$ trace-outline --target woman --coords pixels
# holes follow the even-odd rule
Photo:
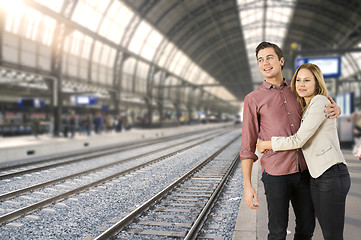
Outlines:
[[[350,187],[350,179],[345,160],[342,154],[339,143],[336,126],[336,119],[327,119],[323,113],[324,106],[330,103],[327,98],[328,92],[323,77],[322,73],[318,66],[310,63],[307,63],[300,66],[295,73],[291,82],[291,90],[297,94],[297,99],[301,106],[303,113],[300,129],[294,135],[287,137],[272,137],[270,141],[260,141],[257,145],[258,151],[262,153],[267,150],[280,151],[302,148],[305,159],[311,176],[310,185],[312,199],[315,209],[315,214],[320,224],[322,231],[325,240],[342,240],[343,236],[345,209],[345,200]]]

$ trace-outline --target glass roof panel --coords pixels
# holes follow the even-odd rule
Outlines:
[[[9,4],[4,5],[0,5],[4,9],[6,16],[5,21],[5,30],[12,33],[19,35],[23,37],[34,41],[39,42],[45,45],[50,46],[53,38],[53,35],[56,24],[56,21],[52,18],[45,16],[41,13],[33,9],[23,5],[21,1],[8,1]]]
[[[121,5],[119,10],[115,16],[115,21],[124,29],[128,26],[130,22],[133,18],[135,14],[126,6],[122,3],[120,3]]]
[[[64,0],[34,0],[34,1],[47,7],[54,11],[59,13],[61,11],[63,4]]]
[[[94,48],[93,56],[92,61],[96,63],[98,63],[104,66],[113,67],[116,53],[116,50],[113,48],[109,46],[98,41],[96,41]]]
[[[169,68],[170,71],[176,73],[178,75],[180,71],[184,64],[184,58],[186,58],[186,57],[183,52],[178,49],[177,48],[177,52],[175,56],[173,57],[170,65]]]
[[[198,78],[199,80],[196,82],[199,84],[204,84],[206,83],[206,79],[209,77],[208,74],[202,71],[199,75]]]
[[[259,71],[257,62],[255,56],[255,49],[261,41],[267,41],[275,43],[282,48],[283,41],[286,34],[289,21],[292,16],[296,0],[290,0],[283,1],[275,0],[261,1],[249,0],[237,0],[240,13],[240,20],[244,36],[247,52],[249,64],[251,68],[251,72],[254,83],[258,83],[263,82],[263,77]]]
[[[85,35],[84,38],[83,42],[82,43],[82,48],[81,57],[85,58],[89,58],[90,57],[90,53],[92,48],[92,45],[94,40],[90,37]]]
[[[42,33],[39,37],[41,42],[46,45],[50,46],[52,43],[53,38],[56,25],[56,21],[52,19],[47,19],[49,20],[42,21],[41,26],[41,33]]]
[[[177,74],[182,77],[186,74],[188,67],[189,69],[189,64],[193,64],[193,62],[188,56],[184,55],[185,56],[178,61],[180,61],[179,64],[179,68],[176,68],[176,74]]]
[[[175,47],[173,43],[169,42],[166,45],[166,46],[162,53],[158,64],[162,67],[164,67],[166,64],[168,59],[169,53],[170,55],[172,51]]]
[[[190,80],[190,82],[195,83],[195,74],[196,74],[200,71],[197,65],[192,62],[189,66],[187,71],[186,72],[183,77]]]
[[[124,34],[125,30],[129,23],[132,18],[133,18],[134,14],[130,9],[121,2],[119,1],[113,1],[107,13],[105,14],[103,22],[102,22],[100,27],[99,34],[105,37],[114,42],[119,43],[121,39]]]
[[[153,29],[151,33],[148,38],[147,38],[144,46],[141,52],[141,56],[151,61],[159,45],[164,38],[157,30]]]
[[[101,42],[97,41],[96,41],[93,47],[93,52],[92,61],[95,62],[99,62],[99,61],[101,57],[103,44]]]
[[[139,25],[130,43],[129,48],[130,51],[136,54],[139,54],[144,43],[149,33],[152,29],[150,25],[147,22],[143,21],[139,24]]]
[[[71,20],[108,39],[116,43],[121,43],[125,31],[131,32],[132,21],[136,22],[141,16],[138,16],[121,1],[111,0],[78,0]],[[155,53],[163,41],[166,46],[159,59],[159,65],[162,67],[166,66],[169,71],[179,76],[188,76],[185,80],[194,83],[200,82],[207,83],[216,83],[215,79],[211,77],[194,63],[171,43],[164,39],[164,36],[143,20],[138,26],[129,44],[129,50],[143,57],[148,60],[152,61]],[[47,45],[51,45],[52,40],[56,24],[55,20],[44,15],[31,8],[24,6],[20,0],[14,0],[10,1],[4,1],[3,8],[8,9],[6,10],[7,16],[5,26],[5,30],[22,36],[35,42],[41,42]],[[78,31],[74,30],[65,37],[64,52],[73,58],[91,59],[92,62],[100,64],[104,66],[113,67],[116,51],[107,45],[94,40],[91,36],[85,35]],[[59,13],[60,13],[65,0],[33,0],[43,5]],[[250,13],[250,21],[257,21],[257,17]],[[125,62],[132,66],[135,65],[135,60]],[[215,93],[224,91],[216,91],[211,87]],[[186,66],[189,70],[185,71]]]
[[[72,17],[72,20],[89,29],[93,31],[96,31],[102,19],[105,10],[108,5],[110,0],[79,0],[76,6],[76,8]]]
[[[147,76],[149,69],[149,64],[139,61],[138,63],[136,75],[141,78],[146,80]],[[147,81],[143,81],[143,84],[147,83],[145,82]]]
[[[135,67],[137,62],[137,60],[131,57],[127,59],[126,59],[124,63],[123,74],[127,74],[131,76],[134,74]]]
[[[64,49],[65,52],[68,52],[72,54],[72,55],[79,56],[81,55],[81,48],[84,37],[84,34],[78,31],[74,31],[73,33],[68,35],[65,40]]]
[[[102,54],[101,64],[103,64],[109,67],[113,67],[114,65],[115,58],[116,54],[116,50],[114,48],[107,46],[109,45],[104,45],[104,50],[106,50],[106,55],[104,51]]]
[[[235,97],[229,91],[223,87],[205,87],[205,90],[210,93],[211,93],[215,96],[226,101],[236,101]]]
[[[12,12],[8,12],[7,11],[5,20],[6,20],[5,26],[5,30],[9,32],[11,32],[17,34],[19,33],[19,30],[21,22],[21,16],[22,12],[20,11],[15,13]]]
[[[241,22],[242,26],[246,26],[253,23],[261,21],[263,17],[263,12],[259,10],[262,9],[263,5],[263,1],[245,0],[238,0],[238,3],[240,8],[240,12]]]

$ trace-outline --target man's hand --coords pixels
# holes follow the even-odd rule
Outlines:
[[[324,112],[327,113],[324,115],[328,118],[333,119],[339,117],[341,113],[341,109],[329,95],[328,98],[331,102],[332,103],[324,106],[327,108]]]
[[[244,196],[247,206],[251,209],[259,209],[259,203],[257,195],[255,189],[251,186],[247,187],[245,187],[244,192]],[[254,202],[253,200],[254,198]]]

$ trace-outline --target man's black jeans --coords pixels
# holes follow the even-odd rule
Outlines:
[[[263,171],[262,178],[264,185],[268,209],[268,230],[269,228],[268,240],[282,240],[286,239],[287,229],[289,217],[289,202],[291,201],[294,211],[296,219],[296,226],[294,238],[296,240],[308,240],[312,239],[315,226],[315,218],[310,189],[310,176],[308,171],[303,171],[305,172],[279,176],[273,176]]]
[[[346,196],[351,186],[350,176],[346,165],[342,164],[335,164],[321,175],[321,176],[315,179],[311,178],[310,186],[312,198],[314,204],[316,216],[320,224],[322,230],[323,236],[325,240],[342,240],[343,236],[345,212],[345,206]]]

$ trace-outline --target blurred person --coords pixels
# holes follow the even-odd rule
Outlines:
[[[353,129],[354,141],[353,152],[354,156],[361,160],[361,112],[354,112],[352,113],[353,123]]]
[[[300,125],[302,112],[296,96],[291,90],[290,83],[283,78],[282,71],[285,62],[282,51],[277,45],[267,42],[261,42],[256,49],[256,56],[260,70],[265,79],[262,85],[247,95],[244,100],[244,104],[241,148],[240,153],[243,175],[244,196],[247,206],[252,209],[259,209],[259,203],[257,195],[251,181],[251,175],[253,164],[258,158],[255,153],[258,137],[268,141],[272,136],[281,134],[287,136],[295,134]],[[268,240],[279,239],[286,239],[289,209],[289,201],[292,204],[296,219],[294,240],[307,239],[312,239],[315,223],[315,218],[309,183],[310,176],[302,152],[297,150],[278,152],[266,151],[261,158],[262,178],[264,185],[268,211]],[[327,117],[334,118],[339,117],[341,110],[331,98],[331,103],[326,106],[331,108],[324,111]]]
[[[99,111],[96,115],[95,119],[94,117],[94,121],[95,133],[97,134],[101,134],[102,129],[103,125],[103,119],[100,112]]]
[[[38,138],[38,136],[40,128],[40,124],[39,119],[35,118],[33,118],[32,123],[32,132],[35,138]]]
[[[129,124],[128,117],[127,115],[124,115],[123,120],[123,126],[125,130],[129,130],[131,128],[131,124]]]
[[[108,132],[112,132],[113,130],[113,116],[111,114],[107,114],[106,117],[105,121],[106,127],[106,131]]]
[[[84,127],[88,137],[89,136],[91,135],[92,124],[93,120],[92,122],[92,116],[91,114],[87,114],[84,120]]]
[[[49,121],[49,132],[50,136],[54,136],[54,119],[52,116]]]
[[[116,117],[115,125],[116,131],[117,132],[121,132],[122,130],[122,125],[123,123],[121,115],[118,114]]]
[[[352,115],[352,116],[354,119],[354,127],[353,132],[356,139],[356,140],[360,138],[361,138],[361,112],[354,112]]]
[[[344,227],[346,196],[350,188],[350,176],[348,171],[346,162],[341,151],[337,130],[336,119],[329,119],[322,113],[326,105],[331,104],[327,97],[328,93],[321,70],[317,65],[309,63],[305,63],[296,70],[291,82],[291,90],[297,94],[297,100],[301,107],[303,113],[300,127],[294,135],[288,137],[284,136],[278,137],[273,136],[270,141],[264,141],[260,140],[257,145],[258,151],[262,153],[268,150],[279,151],[291,150],[301,148],[303,153],[311,176],[310,181],[310,187],[312,200],[315,210],[315,214],[320,224],[322,231],[325,240],[342,240]]]
[[[76,124],[76,117],[74,112],[71,112],[70,118],[69,121],[69,129],[71,134],[71,138],[73,138],[75,136]]]
[[[62,119],[63,135],[66,139],[68,137],[69,125],[69,121],[68,116],[66,116]]]
[[[84,115],[79,115],[78,120],[78,126],[79,134],[82,135],[86,133],[85,126],[86,116]]]

